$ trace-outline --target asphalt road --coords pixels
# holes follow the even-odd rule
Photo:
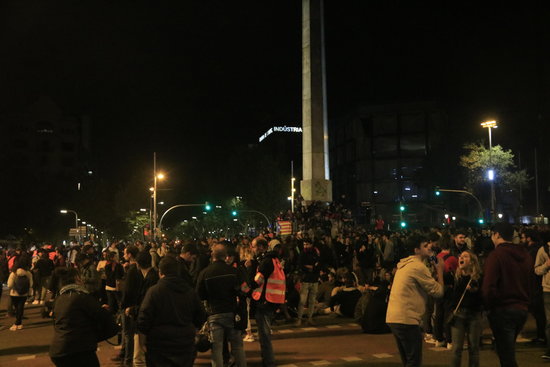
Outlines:
[[[296,328],[289,324],[280,323],[274,327],[274,348],[278,364],[287,367],[343,366],[375,366],[396,367],[401,365],[397,349],[392,334],[374,335],[363,334],[359,326],[349,319],[324,316],[316,319],[318,324],[314,327],[303,326]],[[0,308],[0,326],[5,327],[0,332],[0,367],[37,366],[53,366],[48,357],[49,344],[53,331],[51,319],[41,319],[39,306],[26,305],[25,316],[29,318],[24,321],[22,330],[12,332],[7,329],[13,322],[13,318],[2,317],[5,313],[5,296],[3,296]],[[542,366],[550,364],[540,359],[545,347],[531,344],[525,341],[519,341],[517,349],[517,355],[520,366]],[[424,366],[449,366],[451,352],[444,348],[435,348],[430,344],[424,344]],[[117,351],[117,347],[102,342],[99,347],[98,355],[102,366],[117,366],[109,360]],[[261,366],[259,342],[245,343],[248,366]],[[498,366],[498,360],[491,346],[487,344],[481,350],[481,366]],[[210,365],[209,352],[197,355],[196,365],[205,366]],[[528,338],[533,336],[534,322],[530,317],[522,336]],[[489,343],[490,330],[486,328],[484,333],[485,341]],[[467,351],[463,356],[463,365],[467,364]]]

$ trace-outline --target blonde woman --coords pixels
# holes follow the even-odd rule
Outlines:
[[[458,267],[455,274],[455,279],[451,307],[451,311],[454,311],[459,303],[460,304],[451,323],[452,342],[452,352],[451,367],[460,367],[464,341],[467,335],[468,341],[469,367],[479,367],[479,346],[482,329],[482,304],[481,286],[482,282],[480,265],[477,257],[473,252],[466,250],[461,253],[458,259]]]

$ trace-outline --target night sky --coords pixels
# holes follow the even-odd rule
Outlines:
[[[205,186],[197,187],[196,182],[206,183],[208,190],[216,190],[224,174],[223,157],[236,146],[257,141],[258,136],[274,125],[300,126],[301,122],[301,1],[80,1],[13,1],[0,4],[0,114],[21,111],[41,96],[51,96],[67,114],[90,115],[93,122],[93,164],[97,174],[111,180],[123,180],[138,172],[149,173],[153,150],[159,153],[159,165],[166,168],[181,188],[197,197],[204,195]],[[445,109],[449,119],[449,129],[461,130],[469,141],[486,137],[478,123],[489,117],[500,121],[498,142],[521,150],[516,135],[546,116],[548,93],[549,11],[541,5],[483,9],[477,7],[397,1],[343,1],[327,0],[325,5],[328,100],[329,120],[349,114],[359,105],[428,101],[435,101]]]

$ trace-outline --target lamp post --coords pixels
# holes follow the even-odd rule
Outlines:
[[[75,216],[75,227],[77,230],[78,236],[77,236],[79,243],[81,238],[80,235],[78,221],[78,215],[76,211],[72,210],[63,209],[59,211],[61,212],[59,213],[66,214],[69,212],[73,213]]]
[[[490,165],[492,165],[492,129],[498,127],[496,121],[492,120],[493,121],[486,121],[481,123],[481,126],[488,129],[489,143],[489,161]],[[491,167],[488,173],[488,178],[490,182],[491,194],[491,220],[493,223],[494,219],[495,209],[495,202],[494,179],[494,169]]]
[[[153,239],[156,239],[157,231],[157,180],[161,180],[165,177],[163,173],[159,173],[157,172],[156,163],[156,151],[154,154],[154,167],[153,174],[154,178],[153,195]]]

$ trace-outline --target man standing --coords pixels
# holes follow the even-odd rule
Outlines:
[[[535,265],[535,273],[542,278],[541,284],[543,289],[543,295],[544,307],[547,321],[545,330],[546,334],[547,351],[541,356],[543,359],[550,360],[550,320],[550,296],[550,246],[549,248],[550,239],[547,233],[543,237],[542,245],[539,249],[537,253]]]
[[[263,238],[255,238],[254,241],[259,253],[266,253],[259,265],[257,272],[254,278],[254,282],[257,287],[252,291],[252,298],[256,303],[256,312],[255,317],[258,328],[258,333],[261,349],[262,362],[264,367],[275,367],[275,361],[271,338],[271,321],[276,307],[280,304],[284,304],[285,298],[285,275],[278,258],[278,248],[280,244],[272,242],[273,246],[269,246],[269,252],[265,252],[268,246],[267,241]]]
[[[486,259],[482,292],[485,305],[489,312],[488,317],[495,340],[496,350],[499,357],[501,366],[517,366],[515,354],[515,340],[525,323],[531,297],[530,290],[530,284],[534,275],[533,268],[533,262],[527,250],[523,246],[512,243],[514,231],[513,227],[508,223],[497,223],[493,228],[491,238],[495,248]]]
[[[386,321],[395,337],[403,365],[409,367],[420,366],[422,361],[422,332],[420,327],[426,308],[427,297],[432,296],[436,298],[441,298],[444,292],[443,287],[443,273],[444,261],[439,257],[436,267],[437,271],[437,280],[433,278],[424,262],[433,255],[430,244],[427,239],[421,236],[415,235],[409,238],[406,244],[406,249],[410,255],[399,262],[390,295],[386,317]]]
[[[303,250],[299,258],[299,264],[302,275],[302,281],[300,291],[300,299],[297,312],[297,319],[295,326],[301,326],[304,308],[307,302],[308,308],[308,319],[307,323],[310,325],[314,325],[313,319],[314,307],[317,296],[320,273],[320,253],[309,238],[305,238],[303,241]],[[279,240],[272,240],[270,244],[278,244]]]
[[[145,352],[148,367],[165,366],[172,366],[189,367],[193,366],[196,353],[194,342],[197,328],[201,328],[206,320],[206,315],[203,307],[195,291],[186,284],[178,275],[178,265],[176,260],[171,257],[167,256],[160,261],[159,268],[160,279],[157,284],[149,288],[141,305],[138,318],[138,326],[140,345]]]
[[[197,291],[198,295],[201,300],[207,301],[208,321],[212,337],[212,351],[211,358],[213,367],[223,367],[223,350],[224,340],[228,340],[231,345],[231,351],[234,356],[237,367],[246,367],[246,361],[241,334],[241,331],[235,328],[235,312],[237,309],[237,298],[241,290],[241,285],[245,279],[239,279],[237,269],[227,264],[225,261],[227,257],[227,250],[225,244],[215,244],[212,249],[212,257],[213,263],[203,270],[198,277],[197,286]]]
[[[196,260],[199,253],[197,248],[194,244],[188,243],[182,246],[180,255],[177,259],[179,267],[179,275],[190,287],[195,288],[195,280],[192,274],[191,269],[193,265]]]

